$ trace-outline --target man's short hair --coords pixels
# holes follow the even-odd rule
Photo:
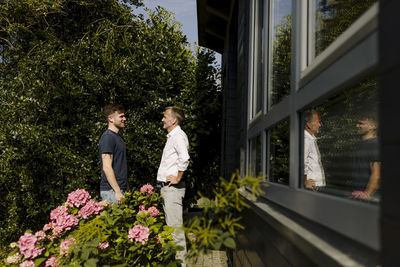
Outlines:
[[[313,121],[313,115],[316,114],[318,115],[318,112],[314,110],[309,110],[304,112],[304,125],[306,128],[307,123],[312,123]]]
[[[171,110],[171,115],[172,117],[177,119],[178,125],[181,125],[183,122],[185,118],[183,110],[178,107],[174,106],[168,106],[170,107],[166,107],[165,110]]]
[[[106,119],[112,114],[117,111],[120,112],[125,112],[125,109],[123,105],[121,104],[107,104],[103,109],[103,113]]]
[[[378,114],[374,112],[374,113],[365,114],[360,117],[360,120],[367,120],[375,124],[376,127],[378,127]]]

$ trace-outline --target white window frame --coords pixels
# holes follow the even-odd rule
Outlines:
[[[257,57],[259,49],[263,50],[263,56],[264,68],[267,69],[267,59],[266,52],[268,51],[265,46],[265,43],[269,43],[267,39],[268,35],[265,34],[265,30],[267,23],[265,16],[263,17],[264,31],[263,33],[264,39],[263,47],[260,48],[258,46],[258,38],[261,37],[257,34],[258,32],[258,2],[261,0],[251,0],[250,3],[250,45],[249,58],[250,56],[249,65],[249,77],[251,77],[248,82],[249,89],[249,104],[249,121],[251,122],[255,121],[260,117],[261,117],[265,109],[265,96],[266,80],[268,79],[263,79],[263,82],[261,90],[262,91],[261,96],[257,95],[258,87],[258,66]],[[260,110],[256,110],[256,102],[258,98],[261,98],[261,105],[259,109]],[[266,9],[266,5],[264,0],[264,12]]]

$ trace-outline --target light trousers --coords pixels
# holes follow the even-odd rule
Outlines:
[[[183,204],[182,204],[185,193],[185,188],[178,188],[171,186],[163,186],[161,189],[161,194],[163,198],[163,206],[167,225],[175,228],[173,235],[173,238],[176,244],[184,248],[184,250],[177,253],[177,258],[184,260],[187,252],[186,245],[185,234],[182,229],[183,221]]]

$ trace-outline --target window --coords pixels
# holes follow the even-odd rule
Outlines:
[[[264,80],[264,76],[263,74],[265,70],[264,57],[265,36],[264,33],[265,32],[264,28],[264,0],[255,0],[254,3],[254,40],[256,40],[254,43],[254,69],[252,85],[251,104],[252,102],[251,118],[255,117],[258,114],[262,111],[263,99],[263,94],[264,86],[263,88]]]
[[[288,95],[290,90],[291,52],[291,36],[292,18],[291,14],[292,10],[291,4],[292,0],[273,0],[271,3],[271,45],[270,43],[271,51],[271,80],[270,78],[271,83],[270,88],[271,106],[280,102],[284,96]]]
[[[287,185],[289,184],[289,120],[284,120],[269,130],[269,173],[268,177],[271,182],[279,183]]]
[[[294,1],[288,0],[252,0],[253,15],[251,23],[256,24],[255,16],[261,17],[260,10],[254,8],[263,4],[263,24],[250,32],[250,49],[249,96],[253,94],[254,86],[259,80],[260,68],[254,68],[261,65],[266,112],[257,112],[257,120],[251,120],[243,131],[247,146],[248,155],[247,166],[248,174],[262,172],[268,179],[269,184],[263,197],[304,217],[374,249],[379,249],[379,205],[375,205],[379,200],[379,178],[374,188],[365,198],[353,196],[362,196],[369,183],[365,177],[372,174],[372,164],[379,167],[380,161],[378,150],[362,144],[363,138],[362,127],[378,128],[377,113],[377,79],[374,75],[378,63],[377,24],[378,5],[376,0],[325,0]],[[313,149],[317,159],[315,164],[320,165],[320,181],[312,187],[307,178],[312,178],[312,172],[306,172],[305,144],[305,120],[308,112],[316,112],[320,121],[319,131],[311,139],[319,149]],[[249,101],[248,113],[254,115],[254,108],[260,105]],[[260,47],[269,52],[266,54],[255,54],[254,47]],[[266,36],[261,43],[257,36]],[[366,156],[375,160],[363,160]]]
[[[313,21],[310,23],[314,25],[312,47],[313,51],[312,56],[315,57],[319,55],[323,51],[358,18],[378,0],[341,0],[337,1],[329,0],[316,0],[311,2],[315,5],[314,10]]]
[[[250,140],[250,164],[249,169],[250,175],[257,177],[262,176],[262,167],[261,162],[262,150],[261,152],[262,146],[262,142],[261,135],[258,136]]]
[[[371,202],[379,202],[380,166],[381,162],[378,149],[377,135],[379,123],[378,118],[378,94],[376,77],[369,77],[356,85],[341,91],[317,106],[304,112],[304,176],[306,180],[304,184],[306,188],[347,198]]]

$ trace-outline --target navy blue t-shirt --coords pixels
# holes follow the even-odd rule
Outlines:
[[[99,148],[101,171],[101,175],[100,190],[105,191],[112,190],[112,188],[108,182],[103,170],[102,159],[102,154],[112,154],[113,156],[112,167],[114,171],[117,182],[121,190],[127,190],[127,169],[126,148],[125,144],[121,136],[111,130],[107,129],[100,138],[99,143]]]
[[[352,182],[354,190],[365,190],[368,184],[371,174],[371,164],[375,162],[379,162],[381,161],[380,157],[379,152],[378,142],[376,138],[371,138],[373,139],[364,140],[358,143],[355,149],[353,157],[353,165]]]

